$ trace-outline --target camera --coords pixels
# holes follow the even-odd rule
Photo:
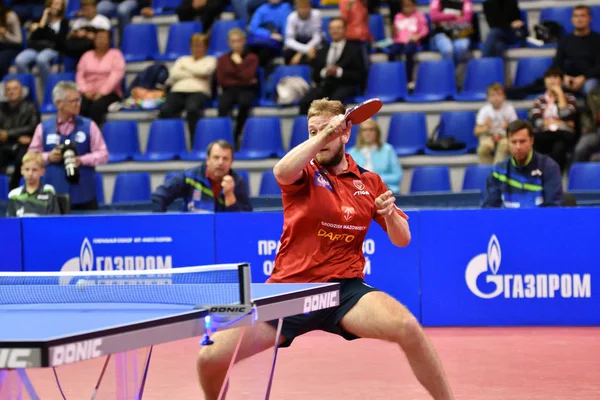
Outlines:
[[[61,147],[61,151],[64,164],[65,172],[66,177],[68,182],[75,185],[79,183],[80,176],[78,168],[76,164],[76,159],[77,153],[76,148],[71,140],[66,140],[64,144]]]

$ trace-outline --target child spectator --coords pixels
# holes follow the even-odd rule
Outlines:
[[[295,10],[288,16],[285,30],[284,55],[285,63],[293,65],[302,64],[308,64],[314,60],[318,49],[320,48],[323,37],[322,28],[322,19],[320,11],[312,8],[309,0],[295,0]]]
[[[394,43],[390,50],[390,61],[395,60],[398,55],[404,54],[406,61],[406,69],[409,85],[413,86],[414,55],[417,51],[422,39],[426,37],[429,33],[428,23],[425,16],[422,12],[417,10],[416,4],[416,0],[402,0],[402,11],[394,16],[393,35]]]

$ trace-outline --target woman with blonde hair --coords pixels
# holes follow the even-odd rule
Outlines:
[[[360,125],[356,145],[348,151],[357,164],[364,168],[381,176],[388,189],[395,193],[400,193],[400,184],[402,177],[402,169],[395,151],[393,147],[388,143],[382,142],[381,131],[376,121],[371,118]]]

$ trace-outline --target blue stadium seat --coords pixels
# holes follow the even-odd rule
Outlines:
[[[366,90],[364,96],[357,96],[355,99],[356,102],[361,102],[370,98],[376,97],[380,99],[385,103],[390,103],[404,100],[407,95],[407,84],[406,67],[404,62],[387,62],[385,63],[372,63],[369,70]]]
[[[181,153],[186,151],[185,133],[183,119],[159,119],[152,122],[150,128],[146,152],[143,154],[133,156],[134,161],[145,161],[149,162],[156,161],[167,161],[177,159]]]
[[[398,156],[405,156],[423,154],[427,139],[426,118],[424,113],[398,113],[391,116],[390,123],[388,131],[387,142],[393,146]]]
[[[233,28],[238,28],[245,30],[244,24],[242,20],[216,20],[211,28],[211,32],[207,54],[217,57],[230,51],[228,41],[228,32]]]
[[[499,83],[504,86],[505,81],[504,72],[504,66],[503,59],[498,57],[492,58],[482,58],[469,60],[467,64],[466,73],[463,86],[461,92],[455,95],[454,99],[458,101],[485,101],[487,97],[487,90],[488,86],[494,83]]]
[[[80,0],[69,0],[67,6],[65,14],[65,17],[74,18],[76,17],[76,13],[81,9],[80,2]]]
[[[176,9],[180,5],[181,1],[179,0],[153,0],[153,7],[155,11],[155,15],[167,15],[174,14]]]
[[[384,17],[380,14],[369,14],[369,29],[373,37],[374,42],[382,41],[382,40],[386,39],[385,26]],[[375,53],[379,51],[382,52],[387,52],[384,50],[379,50],[373,46],[371,49],[371,53]]]
[[[151,177],[149,172],[123,172],[116,175],[112,204],[123,203],[147,202],[151,201]]]
[[[109,120],[103,125],[102,130],[103,136],[109,151],[109,163],[124,162],[132,159],[136,155],[140,155],[140,151],[138,133],[138,126],[136,121],[132,120]]]
[[[38,104],[38,100],[34,74],[29,73],[24,74],[7,74],[3,79],[3,81],[14,79],[18,80],[22,86],[27,87],[29,92],[28,95],[28,99],[32,101],[36,104]]]
[[[529,110],[527,109],[518,109],[520,110],[516,110],[517,115],[519,119],[525,120],[529,120]]]
[[[451,150],[441,151],[425,148],[425,154],[432,155],[454,155],[470,153],[476,150],[478,143],[477,137],[474,134],[475,121],[476,117],[476,113],[472,111],[454,111],[452,112],[445,112],[441,113],[438,135],[439,138],[452,136],[457,140],[466,144],[465,149],[455,150]]]
[[[306,116],[300,115],[295,117],[292,127],[291,137],[290,144],[288,150],[290,150],[302,143],[308,139],[308,121]]]
[[[247,170],[237,170],[236,168],[235,172],[242,176],[242,177],[246,183],[246,186],[247,192],[250,196],[250,185],[249,174]]]
[[[486,181],[491,172],[493,168],[493,165],[470,165],[465,168],[465,174],[464,174],[462,190],[464,191],[471,190],[478,190],[482,192],[485,192]]]
[[[595,7],[591,7],[592,17],[591,25],[591,29],[596,32],[600,32],[600,6],[593,6]]]
[[[550,57],[530,57],[518,59],[517,64],[513,87],[520,87],[528,85],[543,77],[545,72],[552,64],[554,60]],[[536,94],[527,97],[536,97]]]
[[[0,175],[0,201],[6,201],[8,200],[9,186],[9,177],[6,175]]]
[[[267,169],[263,171],[259,192],[259,196],[281,196],[282,192],[277,182],[272,169]]]
[[[310,86],[311,78],[310,67],[307,65],[279,65],[267,79],[267,81],[261,88],[261,98],[259,102],[259,106],[270,107],[279,105],[275,100],[276,88],[279,81],[285,77],[292,76],[297,76],[302,77]]]
[[[323,35],[325,43],[330,43],[331,41],[328,28],[329,24],[333,17],[323,16],[322,19],[322,27]]]
[[[570,169],[569,174],[568,191],[600,191],[600,162],[588,162],[584,163],[574,163]]]
[[[441,60],[439,61],[424,61],[418,64],[418,69],[414,93],[407,96],[406,101],[413,103],[438,102],[453,98],[456,94],[456,85],[454,67],[453,61],[447,60]]]
[[[53,103],[52,96],[52,91],[58,82],[63,81],[75,81],[75,72],[64,72],[62,73],[58,73],[50,74],[46,83],[43,96],[43,101],[40,107],[40,112],[44,114],[49,113],[56,113],[56,107]]]
[[[105,204],[104,187],[103,177],[102,173],[100,173],[96,172],[96,185],[97,201],[99,205],[101,204]]]
[[[156,54],[154,58],[157,60],[166,61],[173,61],[182,56],[191,54],[190,45],[190,40],[193,34],[202,32],[203,28],[201,22],[195,21],[189,22],[181,22],[170,25],[169,29],[167,42],[165,52],[164,54]]]
[[[410,188],[410,193],[437,192],[447,192],[451,191],[450,176],[450,171],[448,166],[420,166],[414,168]]]
[[[234,146],[233,130],[231,118],[227,117],[218,117],[214,118],[201,118],[197,123],[194,136],[194,141],[190,153],[184,152],[179,155],[182,160],[193,161],[198,161],[205,160],[207,155],[206,151],[209,144],[215,140],[224,139]]]
[[[159,53],[157,24],[129,24],[124,27],[123,39],[121,45],[121,50],[124,56],[126,62],[136,62],[152,60]]]
[[[555,7],[551,8],[543,8],[540,12],[539,18],[540,22],[547,21],[553,21],[559,23],[562,27],[562,34],[564,35],[573,32],[574,28],[571,20],[572,18],[573,7]]]
[[[263,159],[275,157],[279,158],[284,155],[281,132],[281,120],[277,117],[249,117],[244,127],[242,137],[241,149],[235,153],[235,158],[240,160]]]

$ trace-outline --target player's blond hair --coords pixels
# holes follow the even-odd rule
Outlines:
[[[28,162],[34,162],[39,165],[38,166],[43,168],[44,164],[42,156],[39,152],[28,152],[23,156],[22,161],[22,165],[23,165]]]
[[[317,116],[329,114],[333,116],[345,114],[346,110],[345,106],[339,101],[335,100],[329,100],[327,97],[322,99],[314,100],[311,104],[308,113],[307,118],[309,119],[315,116]]]

